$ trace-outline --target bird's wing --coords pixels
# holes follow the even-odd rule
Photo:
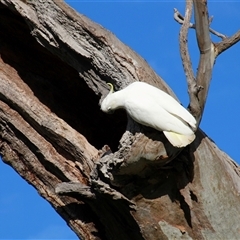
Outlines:
[[[160,131],[170,131],[175,132],[180,134],[184,134],[188,135],[193,133],[187,124],[180,119],[171,114],[167,111],[157,102],[151,97],[148,95],[144,95],[129,96],[125,101],[125,108],[129,115],[137,122],[143,125],[152,127]]]
[[[182,105],[169,95],[162,91],[161,90],[162,97],[161,106],[167,111],[176,117],[181,119],[187,123],[192,127],[195,128],[196,126],[196,121],[194,117],[189,113],[187,109],[185,109]]]
[[[165,130],[166,130],[162,120],[161,119],[165,118],[163,117],[166,113],[166,111],[160,107],[154,102],[151,101],[151,98],[147,98],[149,97],[143,95],[142,97],[133,97],[126,99],[125,104],[125,108],[128,114],[137,122],[143,125],[152,127],[160,131]]]
[[[194,117],[177,101],[172,97],[168,94],[161,90],[148,84],[141,83],[140,85],[138,82],[138,91],[142,93],[143,96],[148,95],[150,99],[152,97],[152,101],[156,102],[164,109],[171,114],[180,119],[181,119],[187,123],[193,128],[197,127],[196,126],[196,121]]]

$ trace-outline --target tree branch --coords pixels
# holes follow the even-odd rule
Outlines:
[[[213,34],[221,38],[222,38],[223,41],[226,37],[227,39],[227,36],[216,31],[211,28],[209,28],[209,31]]]
[[[174,17],[175,21],[176,21],[180,24],[182,25],[183,24],[185,19],[181,14],[175,7],[174,9]],[[189,28],[195,28],[195,25],[194,24],[190,22],[190,17],[189,20]],[[187,7],[188,3],[188,2],[187,1],[186,9],[189,7]],[[192,1],[191,3],[188,4],[191,4],[192,6]],[[184,11],[186,12],[186,10]]]
[[[199,125],[202,117],[210,83],[212,72],[212,70],[216,57],[233,45],[240,41],[240,30],[232,36],[233,37],[228,38],[224,35],[208,27],[212,21],[212,17],[210,18],[208,17],[207,6],[207,1],[203,0],[199,1],[193,0],[194,6],[195,20],[195,24],[190,22],[190,13],[192,1],[186,1],[185,17],[183,17],[179,11],[174,7],[174,18],[178,23],[182,25],[180,32],[180,51],[184,69],[187,78],[188,86],[188,91],[190,99],[189,109],[196,119]],[[187,34],[188,28],[192,28],[196,30],[196,34],[198,45],[200,52],[200,59],[196,78],[195,80],[191,64],[190,58],[187,47]],[[212,43],[210,37],[210,32],[218,37],[222,38],[222,42],[215,44]]]
[[[223,40],[220,42],[215,44],[217,56],[235,44],[239,41],[240,41],[240,31],[236,32],[232,37],[227,37],[226,35],[222,34],[211,28],[209,28],[209,32],[221,38]],[[178,23],[182,25],[184,21],[184,18],[179,11],[175,8],[174,9],[174,18]],[[196,27],[194,23],[189,22],[189,28],[196,29]],[[210,25],[213,19],[213,17],[212,15],[209,19],[209,25]]]
[[[174,18],[179,24],[183,24],[184,18],[179,11],[175,8],[174,9]],[[218,32],[215,30],[211,28],[209,28],[209,31],[213,34],[223,39],[227,38],[227,36]],[[195,29],[195,24],[194,24],[190,22],[189,24],[189,28],[191,28]],[[212,21],[213,19],[212,15],[209,19],[209,26]]]
[[[187,79],[188,83],[194,81],[194,75],[191,62],[190,56],[188,50],[187,43],[187,39],[188,29],[190,26],[190,20],[192,12],[192,1],[188,1],[186,5],[185,16],[180,32],[179,39],[180,37],[180,51],[184,69]]]
[[[182,25],[180,32],[180,51],[184,69],[187,79],[188,87],[188,91],[190,99],[189,109],[193,115],[196,119],[199,126],[201,120],[206,100],[211,77],[212,72],[212,68],[216,57],[214,46],[211,42],[209,34],[209,21],[206,3],[204,0],[200,1],[194,1],[194,8],[195,24],[190,23],[191,14],[192,8],[192,1],[186,1],[185,18],[180,14],[177,9],[174,9],[174,19]],[[197,75],[195,80],[194,75],[192,68],[191,62],[187,47],[187,33],[189,27],[196,29],[196,33],[198,45],[200,52],[200,58],[198,70]]]
[[[197,6],[194,0],[195,22],[197,24],[190,23],[191,14],[192,8],[192,1],[186,1],[185,17],[183,17],[175,7],[174,12],[174,18],[178,23],[182,24],[180,32],[180,52],[184,69],[186,75],[188,86],[188,90],[190,101],[189,108],[191,112],[196,119],[199,125],[200,123],[204,107],[208,89],[209,81],[211,78],[211,72],[207,71],[206,78],[209,80],[205,81],[200,78],[205,71],[210,66],[211,70],[215,59],[215,55],[212,55],[213,45],[211,42],[209,34],[209,21],[208,14],[205,14],[204,21],[196,11],[205,10],[201,5],[201,9]],[[202,68],[198,68],[197,78],[195,79],[190,58],[187,45],[187,38],[188,28],[192,28],[196,29],[198,44],[201,55],[199,65]],[[209,61],[210,58],[210,64],[206,69],[203,64]],[[203,93],[201,94],[202,98],[199,98],[199,94],[202,90]],[[197,4],[199,5],[199,1]]]
[[[240,30],[237,32],[232,36],[224,39],[222,42],[215,44],[216,49],[216,53],[217,57],[219,55],[226,50],[235,44],[240,41]]]
[[[178,9],[174,9],[175,13],[174,14],[174,18],[180,20],[182,25],[179,36],[180,46],[180,53],[184,70],[187,79],[189,98],[190,96],[190,101],[191,105],[190,106],[190,110],[195,117],[196,117],[197,112],[200,110],[196,107],[192,107],[194,106],[198,106],[198,99],[197,97],[198,89],[194,75],[194,73],[192,67],[190,56],[188,51],[187,40],[187,36],[189,27],[191,27],[194,25],[190,22],[192,11],[192,1],[187,1],[186,6],[185,13],[185,17],[182,17],[177,10]]]
[[[214,44],[211,41],[209,31],[209,20],[207,8],[207,2],[204,0],[198,1],[200,0],[193,0],[194,6],[194,13],[196,30],[196,34],[198,45],[200,52],[200,59],[196,78],[197,86],[201,86],[202,90],[198,94],[198,106],[193,105],[196,103],[190,103],[190,106],[199,109],[196,118],[199,125],[200,123],[206,101],[209,87],[212,74],[212,70],[216,57]]]

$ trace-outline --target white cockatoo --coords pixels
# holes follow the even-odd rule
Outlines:
[[[109,93],[101,103],[101,110],[107,113],[120,108],[125,109],[132,119],[143,125],[151,127],[159,131],[163,131],[166,137],[173,146],[178,147],[184,147],[192,142],[195,138],[194,130],[196,130],[196,121],[194,117],[170,95],[159,89],[153,86],[143,82],[135,82],[120,91],[114,92],[113,85],[109,84],[111,88]]]

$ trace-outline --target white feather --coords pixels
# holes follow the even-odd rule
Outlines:
[[[137,122],[143,125],[151,127],[163,132],[172,145],[178,147],[183,147],[191,143],[195,139],[195,135],[193,129],[195,130],[196,126],[196,121],[194,117],[171,96],[159,89],[143,82],[134,82],[122,90],[114,93],[111,91],[103,101],[101,105],[101,109],[106,112],[120,108],[124,108],[131,117]]]

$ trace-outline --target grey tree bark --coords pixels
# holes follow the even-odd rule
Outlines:
[[[239,218],[240,212],[240,168],[224,153],[199,129],[196,133],[196,140],[189,146],[183,149],[173,148],[163,134],[137,124],[122,111],[117,112],[113,115],[106,115],[100,111],[99,102],[108,92],[107,82],[111,82],[118,90],[135,81],[144,81],[162,89],[174,97],[174,93],[140,56],[118,40],[113,34],[72,9],[60,0],[33,1],[7,0],[0,0],[0,152],[3,157],[3,161],[11,166],[45,198],[81,239],[238,239],[240,230]],[[186,42],[193,2],[187,0],[185,17],[179,18],[182,25],[180,36],[180,48],[188,83],[191,102],[189,108],[200,123],[206,99],[214,62],[217,56],[240,39],[240,31],[230,38],[223,38],[219,44],[213,44],[209,36],[209,22],[206,1],[193,0],[195,21],[194,26],[196,31],[199,48],[201,54],[197,76],[194,76]]]

